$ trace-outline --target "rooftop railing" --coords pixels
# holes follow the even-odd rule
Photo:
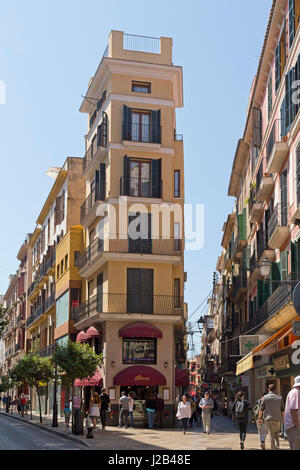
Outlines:
[[[143,36],[130,34],[124,34],[123,38],[123,49],[127,50],[143,52],[149,53],[160,54],[160,38]]]

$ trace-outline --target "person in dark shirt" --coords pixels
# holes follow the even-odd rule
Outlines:
[[[163,426],[163,415],[164,405],[164,401],[157,393],[156,397],[155,408],[155,424],[160,427],[161,430]]]
[[[245,393],[242,391],[238,392],[232,409],[232,413],[233,419],[235,419],[238,425],[240,432],[240,447],[242,451],[244,448],[244,444],[246,437],[248,421],[249,416],[249,412],[251,409],[249,402],[245,398]]]
[[[102,388],[100,397],[101,401],[100,417],[101,419],[102,428],[103,432],[105,430],[106,422],[106,414],[109,409],[110,400],[108,394],[107,396],[105,388]]]
[[[154,394],[151,394],[147,400],[146,399],[145,406],[146,410],[148,419],[148,423],[149,429],[153,429],[154,427],[155,410],[156,402],[156,398]]]

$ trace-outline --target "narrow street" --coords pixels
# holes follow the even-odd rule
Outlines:
[[[34,426],[0,415],[0,450],[83,450],[87,448],[79,443],[56,436],[48,432]]]

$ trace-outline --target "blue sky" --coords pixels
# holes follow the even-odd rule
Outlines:
[[[106,46],[110,29],[118,29],[130,34],[173,37],[173,63],[183,66],[184,90],[184,108],[177,111],[177,129],[184,134],[186,203],[205,204],[205,242],[202,251],[185,253],[185,269],[188,274],[185,295],[190,315],[210,291],[217,258],[221,251],[222,226],[235,201],[227,196],[228,184],[236,145],[243,132],[250,87],[256,72],[272,0],[252,0],[248,2],[237,0],[215,0],[213,4],[200,0],[189,0],[184,3],[178,0],[151,1],[145,9],[139,0],[88,1],[76,0],[16,0],[2,2],[0,20],[0,80],[6,83],[7,92],[6,105],[0,105],[1,213],[0,293],[4,293],[7,287],[9,273],[14,273],[18,265],[16,255],[27,233],[33,231],[37,217],[53,182],[44,172],[52,166],[61,166],[67,156],[83,156],[87,117],[78,111],[90,77],[94,74]],[[199,347],[200,341],[199,335],[194,335],[195,345]],[[201,309],[191,320],[198,320]]]

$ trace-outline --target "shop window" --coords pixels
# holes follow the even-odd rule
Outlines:
[[[144,339],[124,338],[122,352],[123,364],[157,364],[157,339]]]

